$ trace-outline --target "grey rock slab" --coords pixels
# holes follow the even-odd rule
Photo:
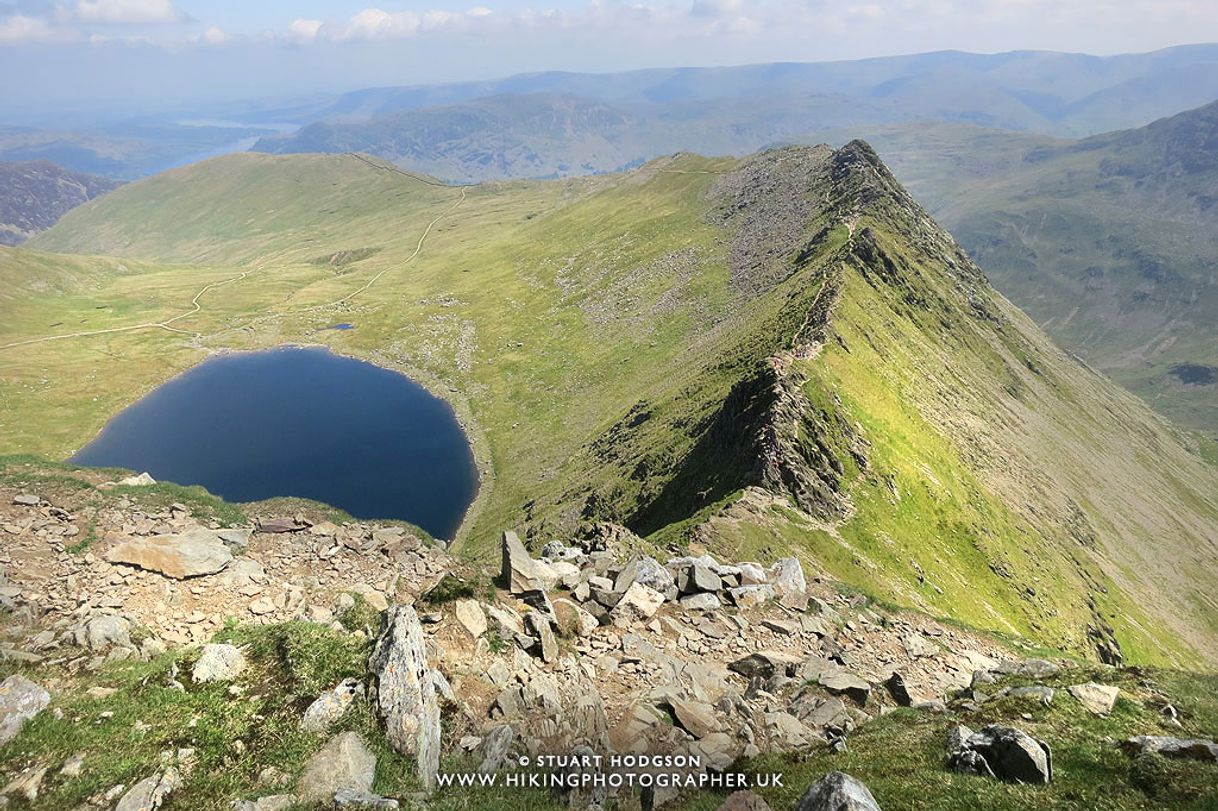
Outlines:
[[[1120,744],[1125,751],[1134,754],[1158,754],[1168,758],[1195,760],[1206,762],[1218,762],[1218,743],[1212,740],[1190,739],[1162,736],[1150,736],[1144,735],[1130,738]]]
[[[42,712],[50,703],[51,698],[49,693],[39,685],[20,675],[13,675],[0,682],[0,748],[14,739],[27,722]]]
[[[245,656],[241,649],[231,644],[207,644],[202,647],[200,655],[192,670],[192,682],[201,683],[233,680],[244,670],[247,664]]]
[[[352,730],[334,737],[307,761],[297,788],[297,795],[302,804],[332,802],[335,794],[343,789],[370,792],[373,784],[377,760],[361,736]]]
[[[419,780],[428,788],[432,787],[439,767],[440,745],[440,713],[434,681],[428,667],[426,646],[420,621],[414,609],[408,606],[394,606],[389,611],[384,628],[370,657],[369,670],[377,679],[377,709],[386,726],[386,738],[396,751],[416,758]]]
[[[310,704],[301,718],[300,727],[303,731],[314,733],[325,732],[343,717],[355,699],[364,693],[363,685],[357,679],[349,678],[322,694]]]
[[[1052,781],[1052,757],[1050,747],[1017,728],[995,725],[990,725],[973,734],[965,743],[964,751],[974,752],[982,756],[996,777],[1005,781],[1032,784],[1046,784]]]
[[[110,548],[104,556],[108,562],[130,565],[156,572],[175,579],[185,579],[214,574],[224,569],[233,560],[233,552],[217,532],[203,527],[195,527],[182,533],[161,535],[144,538],[134,538]]]
[[[163,806],[171,793],[181,787],[183,781],[178,771],[172,767],[164,772],[142,780],[125,793],[115,807],[114,811],[155,811]]]
[[[1118,687],[1101,685],[1093,682],[1069,686],[1067,691],[1089,711],[1097,715],[1106,716],[1113,710],[1120,691]]]
[[[795,806],[795,811],[882,811],[874,797],[863,783],[850,775],[840,772],[831,772],[815,783],[811,785]]]

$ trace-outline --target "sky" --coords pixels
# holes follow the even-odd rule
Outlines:
[[[1179,44],[1218,41],[1218,0],[475,0],[471,2],[375,0],[0,0],[0,104],[11,112],[120,108],[131,111],[243,100],[265,100],[325,94],[363,87],[456,81],[544,70],[611,71],[648,67],[727,65],[779,61],[824,61],[952,49],[986,53],[1032,49],[1108,54],[1148,51]]]

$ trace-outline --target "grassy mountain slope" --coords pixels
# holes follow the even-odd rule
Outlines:
[[[1214,189],[1218,183],[1218,107],[1218,102],[1141,128],[1070,142],[1033,143],[992,134],[987,142],[970,140],[977,155],[1006,155],[983,174],[935,165],[918,146],[908,160],[912,187],[987,270],[994,283],[1059,340],[1174,419],[1212,434],[1218,431],[1218,342],[1214,314],[1218,312],[1218,237]]]
[[[592,521],[619,520],[663,544],[691,544],[767,558],[785,549],[886,600],[1070,649],[1142,661],[1218,661],[1218,612],[1212,598],[1218,534],[1218,470],[1147,407],[1057,349],[1034,325],[991,289],[980,272],[899,186],[868,146],[855,142],[840,150],[792,147],[740,161],[679,156],[618,176],[457,188],[432,185],[357,156],[231,156],[152,178],[78,209],[33,243],[37,248],[213,266],[207,272],[175,264],[115,278],[98,296],[127,304],[124,314],[90,313],[90,325],[151,322],[176,298],[182,311],[207,280],[230,278],[229,287],[203,297],[201,311],[173,325],[197,336],[150,329],[3,349],[6,446],[60,456],[79,446],[117,409],[208,350],[312,341],[410,373],[451,399],[468,425],[484,472],[483,492],[460,537],[469,554],[487,554],[502,527],[523,525],[535,542],[570,535]],[[0,345],[48,334],[29,321],[0,328]],[[66,381],[85,365],[103,371],[85,391]],[[323,328],[341,319],[357,327],[340,333]],[[63,299],[64,311],[83,316],[83,304]],[[122,385],[110,384],[104,372],[122,367]],[[59,419],[44,414],[47,401],[63,406]],[[7,262],[34,261],[19,250]]]
[[[103,178],[71,172],[46,161],[23,163],[0,163],[0,245],[17,245],[32,235],[48,228],[70,209],[117,187],[118,183]]]

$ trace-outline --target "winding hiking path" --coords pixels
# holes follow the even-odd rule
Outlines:
[[[30,339],[0,345],[0,351],[54,341],[150,329],[159,329],[198,338],[201,334],[173,327],[175,323],[198,314],[204,310],[200,299],[210,290],[243,280],[261,268],[253,268],[231,278],[207,284],[191,299],[191,310],[165,320],[96,330],[90,330]],[[429,222],[419,239],[414,250],[397,268],[407,265],[420,254],[428,237],[439,222],[458,208],[466,200],[467,190],[461,186],[458,199]],[[357,153],[346,153],[351,157],[377,170],[395,173],[426,185],[451,189],[452,186],[404,171],[396,167],[379,164]],[[386,268],[373,276],[368,282],[358,289],[333,302],[308,308],[312,311],[343,305],[367,291],[392,268]]]

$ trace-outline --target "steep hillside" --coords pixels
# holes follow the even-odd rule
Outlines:
[[[736,559],[797,553],[810,565],[891,602],[1114,661],[1206,662],[1218,661],[1218,612],[1212,596],[1218,553],[1218,469],[1144,405],[1056,348],[1032,323],[992,290],[979,270],[905,193],[869,147],[857,141],[842,149],[791,147],[739,161],[682,156],[656,161],[626,175],[446,188],[361,156],[238,156],[207,162],[129,186],[69,216],[33,242],[35,247],[217,266],[207,273],[168,268],[119,277],[99,296],[125,307],[91,312],[82,301],[63,299],[65,317],[150,328],[10,346],[56,333],[27,321],[3,327],[5,445],[17,450],[67,454],[95,432],[109,415],[207,349],[263,347],[292,341],[320,343],[408,372],[451,399],[468,425],[483,471],[483,491],[458,540],[467,554],[488,555],[501,529],[519,525],[534,543],[573,536],[606,519],[626,524],[661,549],[694,544]],[[173,300],[188,317],[173,324],[186,335],[156,328]],[[189,306],[212,279],[230,286]],[[356,326],[342,334],[324,328],[338,319]],[[64,408],[57,419],[46,413],[46,401]],[[121,367],[124,386],[108,378]]]
[[[1037,145],[1006,141],[1018,160],[995,161],[987,175],[922,167],[912,186],[986,270],[998,288],[1013,299],[1061,343],[1125,385],[1172,419],[1215,435],[1218,431],[1218,286],[1213,269],[1218,263],[1218,212],[1214,190],[1218,185],[1218,102],[1144,127],[1081,140]],[[985,145],[974,142],[982,154],[993,154]],[[916,155],[911,163],[926,163]]]
[[[0,163],[0,244],[13,246],[50,227],[67,211],[117,187],[118,183],[107,179],[68,171],[47,161],[24,163]]]

